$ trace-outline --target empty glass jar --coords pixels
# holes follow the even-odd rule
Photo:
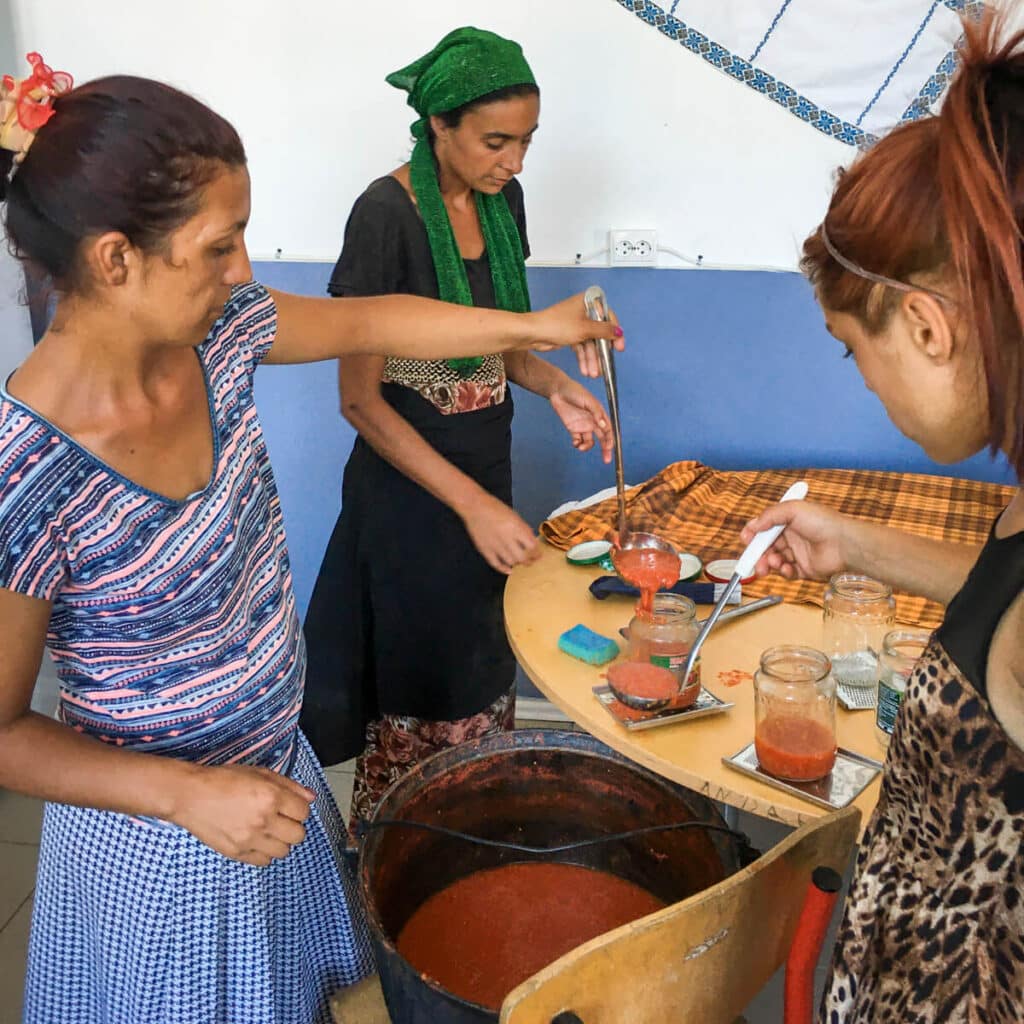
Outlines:
[[[913,629],[892,630],[884,637],[880,656],[876,716],[876,736],[883,747],[888,747],[894,729],[896,717],[910,676],[916,663],[930,642],[931,635],[927,630]]]
[[[833,674],[838,684],[856,687],[876,686],[878,677],[878,656],[884,636],[892,628],[895,618],[895,603],[890,586],[867,576],[846,572],[833,575],[824,593],[824,652],[831,660]]]
[[[808,647],[783,645],[768,649],[761,655],[760,666],[754,677],[755,717],[755,749],[761,769],[785,781],[812,781],[828,775],[834,764],[836,752],[836,687],[829,660],[823,652]]]

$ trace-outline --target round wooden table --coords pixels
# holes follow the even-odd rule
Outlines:
[[[721,758],[735,754],[753,740],[753,689],[750,680],[731,687],[720,684],[718,674],[735,668],[753,674],[763,649],[784,642],[820,647],[823,636],[820,608],[782,604],[719,626],[708,637],[702,653],[702,681],[709,691],[736,705],[722,714],[631,732],[614,720],[593,695],[592,687],[603,684],[603,669],[588,665],[562,653],[557,646],[558,635],[578,622],[621,643],[619,629],[631,620],[635,601],[617,596],[600,601],[590,596],[588,585],[607,570],[569,565],[561,551],[542,543],[543,554],[535,564],[517,568],[508,581],[504,603],[507,634],[516,657],[531,680],[545,696],[575,722],[619,752],[662,775],[725,804],[795,827],[828,811],[725,766]],[[874,711],[848,711],[837,709],[838,745],[877,760],[884,760],[884,752],[874,735]],[[862,812],[862,828],[879,796],[878,776],[854,801]],[[708,614],[709,608],[698,608],[698,618]]]

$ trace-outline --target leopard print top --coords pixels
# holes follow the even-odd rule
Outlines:
[[[1024,1019],[1024,755],[1007,735],[988,704],[983,680],[971,682],[945,649],[939,630],[908,682],[888,755],[879,803],[862,840],[820,1017],[821,1024],[923,1024],[937,1021],[1017,1024]],[[1018,535],[1009,564],[1024,572],[1024,536]]]

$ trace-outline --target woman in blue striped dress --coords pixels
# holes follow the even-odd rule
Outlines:
[[[297,727],[306,667],[278,496],[252,397],[257,364],[311,361],[356,352],[446,357],[531,346],[582,342],[594,329],[576,298],[533,317],[464,308],[408,297],[333,302],[274,293],[253,282],[242,234],[249,217],[249,181],[242,144],[231,125],[191,97],[150,80],[117,76],[67,91],[41,84],[34,102],[52,110],[33,136],[35,109],[0,101],[0,135],[26,156],[11,172],[12,152],[0,152],[0,190],[6,190],[8,235],[21,256],[48,273],[60,297],[51,327],[27,360],[0,390],[0,785],[47,799],[30,944],[24,1019],[31,1024],[194,1024],[328,1021],[327,995],[372,969],[364,928],[339,851],[343,829],[318,764]],[[58,722],[31,713],[29,700],[45,645],[62,679]]]

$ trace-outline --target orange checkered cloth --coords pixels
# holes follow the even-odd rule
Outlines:
[[[627,491],[627,512],[630,529],[654,533],[704,561],[738,557],[742,550],[738,535],[747,521],[778,500],[791,484],[802,479],[809,483],[808,498],[852,516],[929,538],[957,543],[983,544],[997,515],[1015,493],[1013,487],[946,477],[861,470],[800,470],[718,471],[693,460],[671,464],[645,483]],[[610,538],[618,519],[615,497],[543,522],[540,534],[555,547],[566,549],[583,541]],[[745,596],[779,595],[789,602],[823,604],[823,583],[770,576],[744,586]],[[896,617],[899,622],[933,628],[942,622],[943,606],[923,598],[896,592]]]

